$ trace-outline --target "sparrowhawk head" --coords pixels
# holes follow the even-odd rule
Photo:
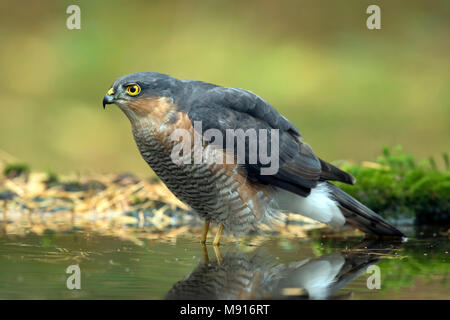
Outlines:
[[[137,73],[129,74],[118,79],[114,83],[103,98],[103,107],[105,108],[106,104],[117,104],[121,109],[126,108],[129,103],[134,103],[145,98],[159,98],[163,97],[175,100],[177,94],[180,88],[180,81],[167,75],[154,72],[139,72]]]

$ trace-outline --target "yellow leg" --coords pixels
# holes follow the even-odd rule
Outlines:
[[[224,228],[223,224],[220,224],[214,240],[213,245],[215,246],[219,245],[223,229]]]
[[[203,244],[207,243],[206,242],[207,236],[209,229],[210,222],[209,220],[205,220],[205,221],[202,233],[201,242]]]

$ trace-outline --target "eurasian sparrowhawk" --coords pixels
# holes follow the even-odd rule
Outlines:
[[[179,80],[168,75],[152,72],[141,72],[127,75],[116,80],[103,99],[103,106],[114,103],[123,111],[130,121],[134,138],[143,158],[173,193],[197,212],[206,222],[201,242],[205,242],[210,222],[220,226],[213,244],[218,244],[223,229],[236,236],[257,228],[260,223],[268,224],[283,212],[297,213],[337,227],[349,224],[367,233],[379,235],[402,236],[404,235],[374,212],[328,181],[337,181],[352,184],[356,181],[351,175],[317,157],[308,144],[302,141],[301,134],[293,124],[279,113],[264,99],[247,90],[225,87],[199,81]],[[197,136],[202,137],[201,146],[209,150],[205,157],[209,159],[224,159],[230,156],[236,160],[240,144],[244,146],[245,157],[240,161],[195,161],[195,147],[182,156],[182,161],[174,161],[173,151],[179,144],[179,140],[173,138],[173,133],[178,129],[184,130],[188,135],[189,145],[193,145]],[[277,170],[268,175],[262,172],[270,166],[263,157],[262,148],[269,154],[277,154]],[[255,135],[234,136],[229,144],[227,133],[239,130],[246,133],[254,129]],[[203,135],[211,130],[222,135],[220,139],[217,134],[209,139]],[[258,133],[267,131],[266,140]],[[251,146],[256,138],[256,149]],[[184,161],[192,155],[191,161]]]

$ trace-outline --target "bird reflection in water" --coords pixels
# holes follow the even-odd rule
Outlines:
[[[391,243],[371,241],[367,241],[344,251],[339,251],[319,257],[308,258],[297,262],[282,264],[273,256],[266,254],[262,248],[250,255],[243,252],[237,247],[228,250],[223,255],[218,247],[214,247],[217,260],[210,260],[204,247],[204,258],[191,273],[182,280],[176,283],[168,293],[165,299],[206,299],[211,300],[248,299],[343,299],[352,297],[351,292],[338,295],[338,291],[366,271],[368,267],[375,264],[382,259],[391,255],[394,250],[399,247],[400,243]]]

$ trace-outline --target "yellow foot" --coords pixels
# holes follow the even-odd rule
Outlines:
[[[213,243],[214,246],[218,246],[219,245],[222,233],[222,232],[224,228],[223,224],[220,224],[214,240]]]
[[[202,233],[201,242],[203,244],[207,243],[206,242],[207,236],[209,229],[210,221],[206,220],[205,221]]]

